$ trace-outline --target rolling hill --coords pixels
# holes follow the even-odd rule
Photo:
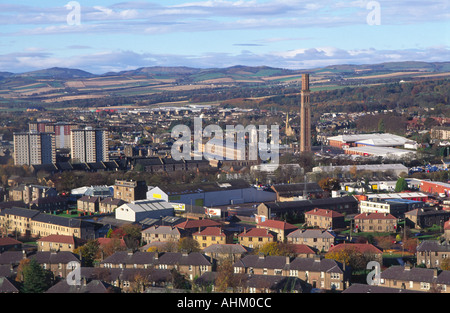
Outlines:
[[[359,86],[406,80],[413,80],[450,77],[450,62],[393,62],[391,63],[353,65],[349,64],[333,65],[315,69],[299,70],[284,69],[265,66],[251,66],[240,65],[224,68],[213,68],[205,69],[186,67],[165,67],[159,66],[143,67],[132,70],[113,72],[97,75],[79,69],[61,68],[57,67],[21,73],[0,72],[0,106],[5,107],[15,106],[27,103],[38,105],[65,103],[72,101],[92,101],[96,99],[129,98],[129,103],[135,102],[137,98],[147,97],[157,94],[177,94],[178,98],[182,92],[188,93],[197,90],[205,90],[209,92],[234,87],[242,88],[256,86],[260,88],[291,85],[295,86],[299,84],[302,73],[311,73],[311,87],[317,90],[341,88],[343,86]]]

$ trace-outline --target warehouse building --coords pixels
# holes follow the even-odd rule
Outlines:
[[[342,214],[354,214],[358,213],[358,200],[352,196],[342,196],[344,197],[316,199],[295,201],[288,201],[280,202],[278,201],[261,203],[257,208],[257,213],[255,216],[256,222],[261,222],[267,219],[274,219],[279,218],[287,214],[303,214],[308,211],[312,210],[316,208],[321,209],[333,210]]]
[[[406,143],[409,147],[413,142],[413,141],[404,137],[392,134],[386,133],[374,133],[372,134],[347,134],[329,137],[327,139],[329,145],[335,147],[341,148],[348,147],[360,147],[364,146],[381,147],[404,147]]]
[[[352,165],[332,166],[334,165],[324,166],[318,166],[313,168],[312,171],[314,173],[336,173],[349,174],[353,171],[359,172],[363,171],[378,172],[384,173],[391,172],[398,176],[399,176],[403,173],[408,173],[408,169],[405,165],[398,163],[394,164],[372,164]]]
[[[161,199],[180,204],[180,209],[184,210],[185,206],[190,206],[192,205],[201,207],[204,206],[209,207],[248,203],[259,203],[267,201],[272,201],[276,200],[276,194],[274,191],[252,186],[244,180],[231,180],[222,182],[209,182],[187,185],[177,185],[175,184],[161,188],[155,187],[151,188],[147,193],[147,199]]]
[[[369,156],[380,157],[392,159],[396,159],[404,157],[409,156],[415,155],[415,152],[411,150],[401,149],[389,147],[375,146],[360,146],[356,147],[343,147],[345,153],[350,155]]]
[[[446,197],[450,196],[450,184],[448,183],[433,181],[425,181],[425,180],[420,183],[420,187],[419,187],[422,192],[435,193],[439,194],[441,196]]]
[[[167,216],[174,216],[174,205],[169,202],[154,200],[138,200],[130,203],[126,203],[118,207],[115,211],[115,218],[119,220],[123,220],[131,222],[138,222],[145,219],[158,219]]]
[[[405,199],[388,199],[390,200],[376,201],[360,201],[360,213],[382,213],[391,214],[398,218],[404,217],[404,214],[409,211],[426,207],[428,205],[424,202]]]

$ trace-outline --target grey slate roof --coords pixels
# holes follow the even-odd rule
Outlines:
[[[142,233],[157,234],[176,235],[180,235],[181,233],[179,228],[171,226],[163,226],[155,225],[144,230]]]
[[[177,252],[165,252],[160,256],[158,260],[158,264],[162,264],[173,265],[177,264],[180,265],[194,265],[198,266],[202,265],[206,266],[210,266],[211,264],[205,256],[198,252],[192,252],[188,254],[181,253]]]
[[[296,277],[291,277],[272,275],[251,275],[247,277],[246,285],[247,287],[262,288],[266,288],[274,292],[297,292],[301,293],[305,292],[310,291],[311,288],[307,286],[305,282],[300,279]]]
[[[0,293],[18,293],[19,291],[10,279],[6,277],[0,277]]]
[[[417,252],[431,251],[436,252],[450,252],[450,245],[446,244],[441,244],[437,241],[433,240],[424,240],[419,244],[417,248]]]
[[[40,264],[47,263],[55,264],[59,263],[63,263],[65,264],[71,262],[71,261],[80,262],[79,258],[74,253],[66,251],[52,252],[39,251],[32,254],[27,255],[20,251],[7,251],[0,254],[0,265],[15,265],[19,264],[21,260],[25,258],[34,259]]]
[[[307,229],[305,230],[299,229],[292,232],[287,235],[288,238],[335,238],[336,236],[328,231],[324,230],[316,229]]]
[[[86,227],[93,224],[92,223],[78,219],[74,218],[70,218],[49,214],[39,212],[41,211],[31,209],[19,208],[14,207],[12,208],[5,208],[0,212],[0,216],[4,216],[6,214],[14,215],[29,218],[36,222],[49,223],[56,225],[67,227]]]
[[[284,269],[287,263],[286,257],[282,256],[266,256],[252,255],[248,255],[234,263],[233,267],[241,267],[250,268],[248,267],[257,268],[280,269]]]
[[[306,191],[306,193],[319,193],[323,192],[323,189],[316,183],[296,183],[294,184],[276,184],[271,187],[274,190],[281,196],[285,197],[301,195]]]
[[[113,254],[105,259],[100,263],[105,264],[105,263],[120,264],[154,264],[156,261],[156,257],[155,259],[156,253],[154,252],[143,252],[139,251],[134,253],[131,253],[127,251],[118,251]]]
[[[25,257],[26,257],[22,251],[6,251],[0,254],[0,265],[16,265]]]
[[[332,205],[347,204],[351,203],[356,205],[359,202],[352,196],[345,196],[343,197],[330,198],[314,199],[308,200],[290,201],[264,202],[264,206],[265,205],[274,213],[278,211],[278,210],[282,211],[288,209],[304,209],[304,210],[312,208],[325,206]]]
[[[6,265],[6,264],[4,265],[0,265],[0,277],[7,277],[11,278],[15,276],[16,274],[16,266]]]
[[[81,263],[79,259],[74,253],[66,251],[53,252],[43,251],[39,251],[34,254],[28,257],[31,259],[35,259],[39,264],[57,264],[59,263],[66,264],[73,261]]]
[[[86,284],[76,285],[69,285],[66,280],[62,280],[47,290],[46,293],[109,293],[114,291],[118,291],[118,289],[105,282],[98,280],[93,280]]]
[[[344,271],[342,267],[342,264],[336,261],[331,259],[303,258],[295,258],[289,265],[288,270],[297,270],[315,272],[324,272],[339,273],[343,275]]]
[[[50,223],[56,225],[67,227],[85,227],[91,225],[91,223],[78,219],[74,218],[70,218],[54,215],[42,213],[33,217],[33,221],[45,223]]]
[[[107,258],[100,263],[105,264],[105,263],[120,264],[151,264],[156,265],[160,264],[173,265],[204,265],[209,266],[211,264],[205,256],[200,253],[196,252],[192,252],[188,254],[181,253],[177,252],[166,252],[162,253],[150,252],[139,251],[132,253],[125,251],[120,251],[122,252],[117,252]]]
[[[383,279],[389,279],[407,281],[425,282],[430,283],[435,283],[437,279],[437,272],[433,269],[423,268],[403,266],[392,266],[382,272],[380,278]]]
[[[403,293],[424,293],[420,291],[410,290],[399,288],[393,288],[374,285],[371,285],[355,283],[350,286],[345,290],[341,293],[384,293],[382,294],[398,293],[402,294]]]
[[[14,215],[28,218],[32,218],[40,214],[40,211],[36,210],[32,210],[23,208],[11,207],[13,208],[7,208],[3,209],[0,213],[1,216],[5,216],[6,214],[10,215]]]
[[[242,253],[246,253],[247,249],[241,245],[239,244],[213,244],[201,250],[205,253],[231,253],[235,254]]]
[[[450,271],[441,271],[438,276],[437,280],[436,281],[437,284],[443,284],[450,285]]]

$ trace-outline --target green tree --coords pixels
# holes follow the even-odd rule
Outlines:
[[[51,271],[43,269],[33,257],[29,263],[24,266],[22,271],[23,279],[23,284],[20,292],[27,293],[42,293],[49,289],[53,282],[53,275]]]
[[[325,191],[331,192],[331,191],[335,190],[339,190],[340,186],[340,182],[339,179],[330,177],[328,177],[321,179],[318,183],[318,185]]]
[[[186,278],[185,276],[180,273],[174,268],[170,270],[172,281],[172,285],[174,289],[184,289],[186,290],[191,289],[191,286],[189,282]]]
[[[181,239],[178,244],[178,250],[184,252],[188,253],[193,252],[198,252],[201,250],[198,241],[190,237],[185,237]]]
[[[85,266],[88,267],[93,267],[95,261],[98,257],[100,252],[99,243],[97,240],[92,239],[87,241],[87,243],[80,247],[76,249],[75,250],[74,252],[80,255],[80,258]]]
[[[406,179],[402,177],[398,179],[395,188],[395,192],[401,192],[408,189],[408,185],[406,180],[404,180]]]
[[[381,118],[378,123],[378,131],[384,133],[385,131],[385,125],[384,120],[385,119]]]
[[[138,248],[140,243],[141,237],[141,232],[142,228],[140,226],[131,224],[126,224],[124,225],[123,225],[118,229],[123,236],[123,240],[124,240],[128,248],[134,250]]]

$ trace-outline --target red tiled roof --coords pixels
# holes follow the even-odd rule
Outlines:
[[[329,249],[328,253],[332,252],[341,251],[345,249],[354,249],[359,252],[364,253],[368,252],[378,254],[382,253],[382,251],[376,247],[371,244],[366,244],[368,243],[362,244],[354,243],[348,244],[350,243],[343,243],[332,247]]]
[[[332,210],[326,209],[322,209],[316,208],[314,209],[309,211],[304,214],[308,214],[321,216],[332,217],[332,218],[337,217],[341,217],[344,215],[340,213]]]
[[[23,243],[13,238],[7,237],[0,237],[0,246],[14,245],[18,244],[22,244]]]
[[[240,237],[269,237],[273,238],[273,235],[269,233],[266,229],[260,228],[250,228],[252,229],[243,232],[238,235]]]
[[[203,230],[199,232],[194,233],[193,236],[195,235],[208,236],[225,236],[225,235],[220,227],[208,227]]]
[[[396,219],[396,217],[389,213],[362,213],[355,216],[354,219]]]
[[[315,254],[314,250],[313,250],[308,246],[304,244],[292,244],[290,245],[292,248],[294,253],[299,254]]]
[[[206,219],[198,220],[189,219],[185,221],[174,226],[183,229],[185,229],[203,227],[220,226],[221,224],[217,222],[210,219]]]
[[[297,229],[299,228],[295,226],[286,222],[277,220],[267,220],[263,222],[262,222],[256,225],[259,226],[264,227],[281,229],[285,230],[290,229]]]
[[[37,240],[38,241],[52,242],[56,242],[68,244],[75,244],[75,240],[73,236],[61,235],[48,235],[50,236],[43,237]]]

